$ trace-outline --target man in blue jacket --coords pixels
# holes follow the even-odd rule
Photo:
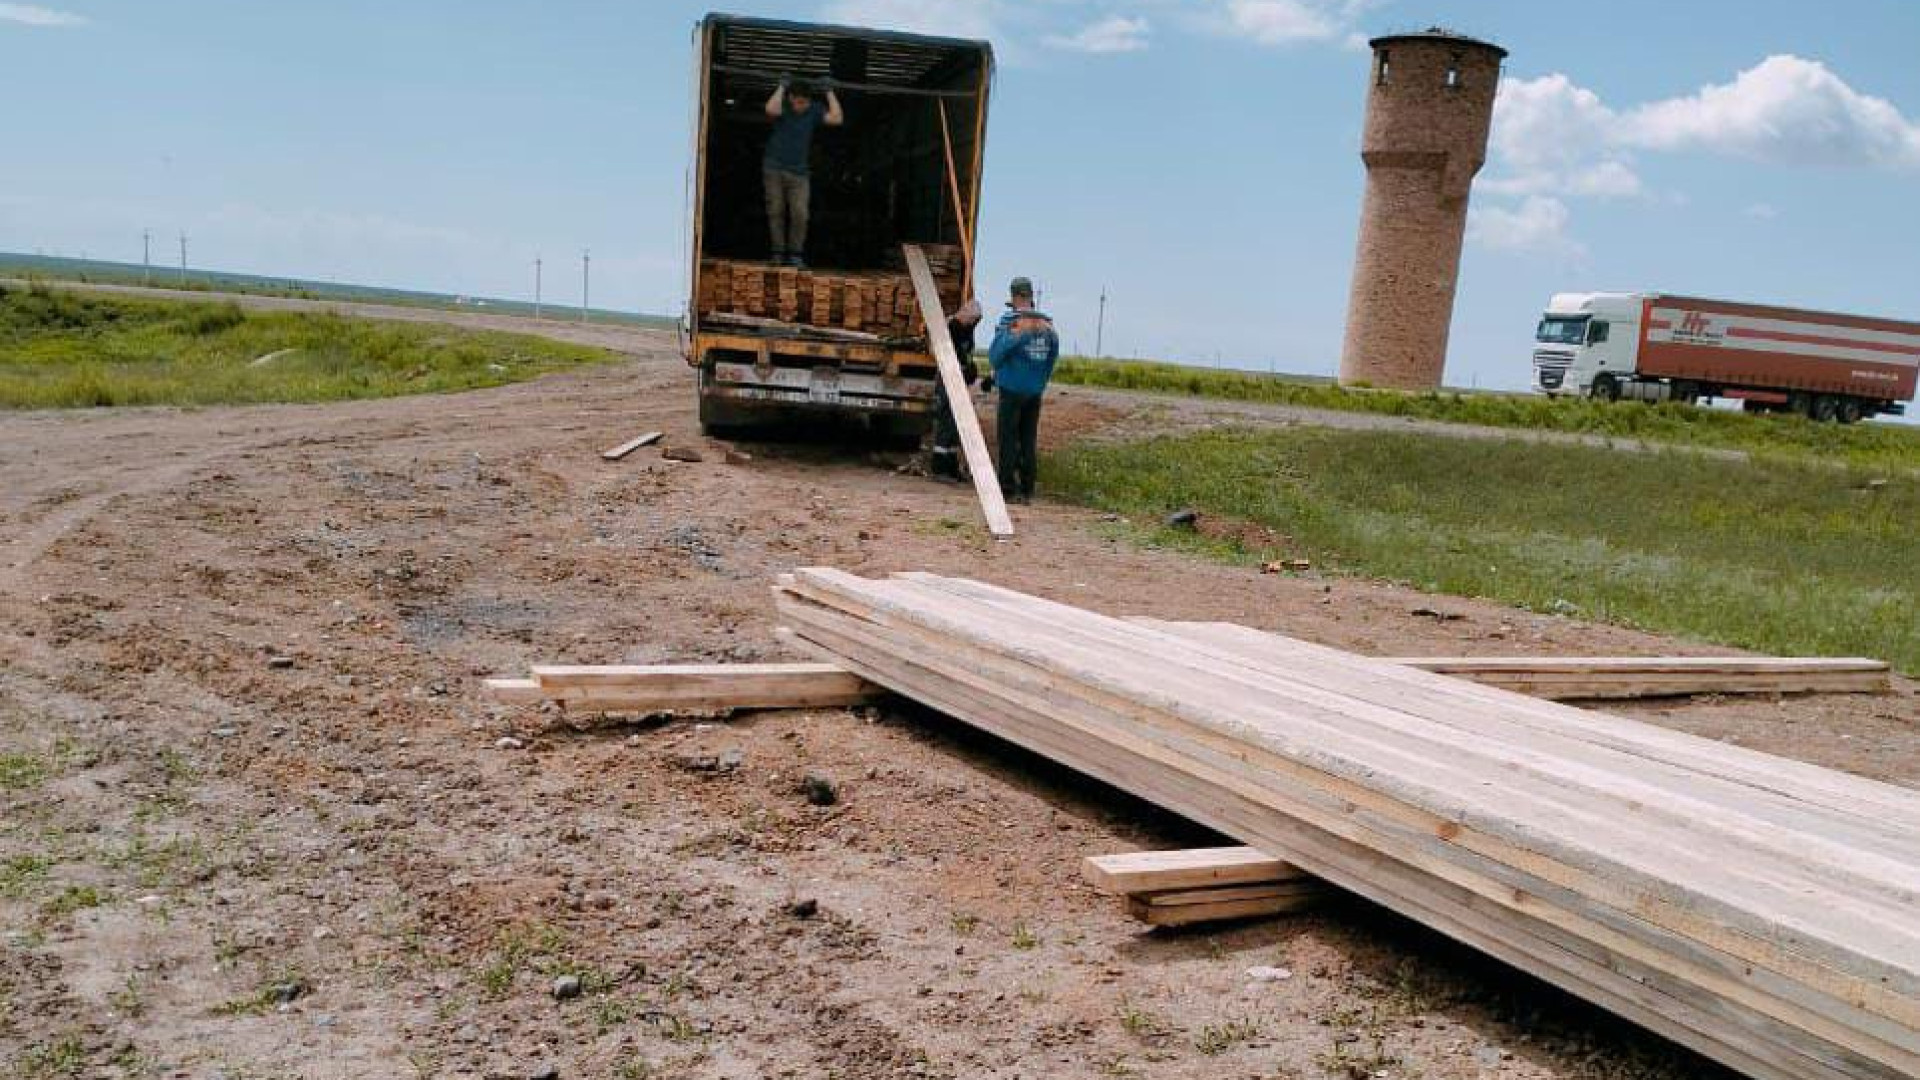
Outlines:
[[[989,352],[993,381],[998,387],[997,425],[999,477],[1003,493],[1016,503],[1027,503],[1034,491],[1037,468],[1037,435],[1043,395],[1059,355],[1059,341],[1051,319],[1035,308],[1033,284],[1027,277],[1016,277],[1011,284],[1008,308],[997,324]]]

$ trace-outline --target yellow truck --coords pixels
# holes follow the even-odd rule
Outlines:
[[[702,427],[716,434],[775,420],[853,417],[889,441],[916,442],[932,422],[936,368],[902,257],[903,244],[916,244],[928,253],[945,311],[958,309],[969,290],[993,54],[986,42],[715,14],[696,25],[694,152],[690,184],[690,290],[681,334],[685,360],[696,369]],[[787,81],[835,91],[845,123],[816,130],[811,149],[811,221],[805,268],[773,261],[761,162],[771,127],[765,108],[776,87]]]

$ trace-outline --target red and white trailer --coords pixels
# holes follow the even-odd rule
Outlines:
[[[1695,401],[1715,397],[1743,400],[1749,411],[1793,411],[1815,419],[1850,422],[1880,414],[1900,414],[1915,395],[1920,368],[1920,323],[1652,293],[1584,293],[1555,295],[1538,327],[1534,355],[1535,389],[1551,395],[1568,394],[1608,399]]]

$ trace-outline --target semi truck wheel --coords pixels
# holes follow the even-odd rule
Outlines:
[[[1594,379],[1591,385],[1590,396],[1595,399],[1610,402],[1617,402],[1621,396],[1621,388],[1618,380],[1613,374],[1601,374]]]
[[[1819,395],[1813,400],[1810,414],[1812,419],[1817,422],[1832,422],[1837,419],[1838,403],[1832,395]]]
[[[1842,424],[1854,424],[1861,420],[1863,411],[1858,399],[1848,397],[1840,400],[1836,408],[1836,420]]]

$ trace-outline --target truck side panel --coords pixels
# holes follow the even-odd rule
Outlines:
[[[1649,300],[1641,328],[1642,346],[1635,368],[1642,377],[1678,379],[1724,385],[1852,395],[1886,401],[1912,400],[1920,370],[1920,324],[1667,297]]]

